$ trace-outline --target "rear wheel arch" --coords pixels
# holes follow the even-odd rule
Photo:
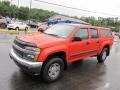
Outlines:
[[[25,27],[25,29],[28,29],[28,27]]]
[[[23,30],[28,31],[28,27],[24,27],[26,28]]]

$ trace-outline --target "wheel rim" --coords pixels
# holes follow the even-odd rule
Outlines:
[[[60,65],[57,63],[52,64],[49,68],[48,73],[48,74],[52,79],[53,77],[53,79],[58,77],[60,73]]]
[[[103,60],[105,60],[107,56],[107,52],[105,51],[104,50],[102,57]]]

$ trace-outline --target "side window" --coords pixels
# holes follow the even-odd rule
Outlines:
[[[101,33],[103,37],[111,36],[112,35],[110,30],[101,30]]]
[[[98,38],[98,34],[97,29],[93,28],[90,29],[91,33],[91,38],[94,38],[92,39],[97,38]]]
[[[78,37],[82,40],[88,39],[88,29],[86,28],[82,28],[76,32],[74,36],[74,37]]]

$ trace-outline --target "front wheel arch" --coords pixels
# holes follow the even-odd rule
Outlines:
[[[63,51],[59,51],[61,52],[56,52],[49,55],[48,55],[44,61],[43,66],[47,61],[48,63],[49,59],[53,58],[54,57],[58,57],[62,59],[64,63],[64,68],[66,71],[67,67],[67,60],[66,53]]]

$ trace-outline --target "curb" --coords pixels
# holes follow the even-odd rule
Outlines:
[[[30,31],[28,30],[27,32],[23,31],[11,30],[4,30],[0,29],[0,33],[3,33],[12,34],[25,33],[31,34],[38,33],[37,31]]]

